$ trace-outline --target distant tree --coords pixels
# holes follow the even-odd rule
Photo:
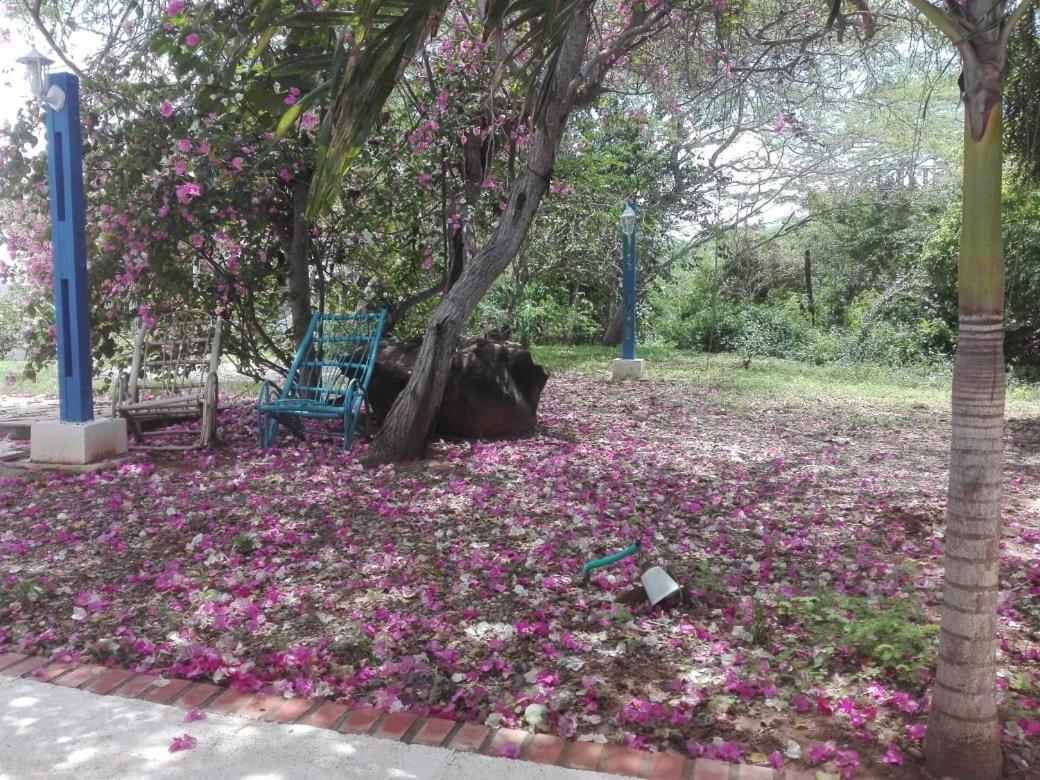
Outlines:
[[[1009,72],[1005,91],[1006,147],[1013,155],[1013,162],[1017,168],[1034,180],[1040,180],[1040,21],[1036,7],[1032,5],[1019,26],[1013,32],[1009,45]]]

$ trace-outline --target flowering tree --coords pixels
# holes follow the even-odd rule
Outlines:
[[[685,20],[686,46],[714,32],[718,38],[733,26],[738,14],[721,2],[710,6],[674,1],[631,5],[573,1],[554,5],[513,0],[478,4],[438,2],[413,3],[404,11],[389,3],[369,2],[359,4],[330,79],[332,102],[324,121],[312,209],[327,208],[343,171],[358,157],[366,136],[421,43],[456,11],[473,31],[477,48],[490,49],[496,58],[495,83],[515,63],[537,78],[532,105],[532,132],[525,145],[525,158],[502,201],[496,225],[441,299],[432,316],[410,382],[391,411],[368,456],[373,462],[400,460],[421,455],[443,393],[451,352],[468,316],[519,251],[553,174],[556,152],[572,109],[593,104],[603,92],[611,71],[648,40]],[[794,63],[804,60],[810,44],[826,36],[821,29],[809,35],[762,36],[750,29],[743,31],[759,40],[758,63],[750,71],[774,70],[797,49]],[[785,32],[811,22],[812,16],[781,8],[773,26]],[[727,52],[716,49],[711,56],[714,64],[730,70]],[[480,167],[467,165],[466,172]]]

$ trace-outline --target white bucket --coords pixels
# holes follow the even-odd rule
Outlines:
[[[644,571],[640,578],[650,604],[654,606],[671,596],[680,592],[680,585],[670,576],[666,570],[659,566],[653,566]]]

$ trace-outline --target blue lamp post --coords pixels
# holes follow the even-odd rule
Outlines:
[[[622,357],[613,361],[611,373],[614,380],[631,379],[641,379],[644,374],[644,360],[636,358],[636,334],[637,318],[636,295],[636,265],[637,211],[633,202],[629,202],[620,217],[622,236]]]
[[[86,423],[93,420],[92,367],[91,363],[89,294],[86,262],[85,223],[78,80],[74,75],[65,73],[45,74],[52,61],[34,49],[17,61],[27,66],[32,93],[46,105],[46,122],[50,211],[52,227],[53,275],[60,420],[64,423]]]
[[[630,202],[621,215],[622,245],[622,360],[636,360],[636,232],[637,215],[634,204]]]
[[[30,435],[30,460],[41,463],[84,465],[98,463],[127,453],[126,422],[123,418],[94,420],[93,407],[89,298],[86,256],[84,192],[79,104],[79,81],[74,75],[62,73],[46,75],[50,60],[34,49],[19,61],[27,67],[33,95],[46,105],[49,193],[52,236],[56,350],[57,354],[60,420],[34,422]]]

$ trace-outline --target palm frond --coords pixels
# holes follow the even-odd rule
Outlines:
[[[431,21],[443,12],[449,0],[416,0],[412,3],[393,0],[363,0],[355,5],[357,17],[352,27],[353,37],[349,48],[341,41],[336,55],[343,65],[332,73],[332,103],[324,119],[319,142],[319,155],[308,210],[311,217],[327,206],[336,184],[376,123],[403,69],[424,41]]]

